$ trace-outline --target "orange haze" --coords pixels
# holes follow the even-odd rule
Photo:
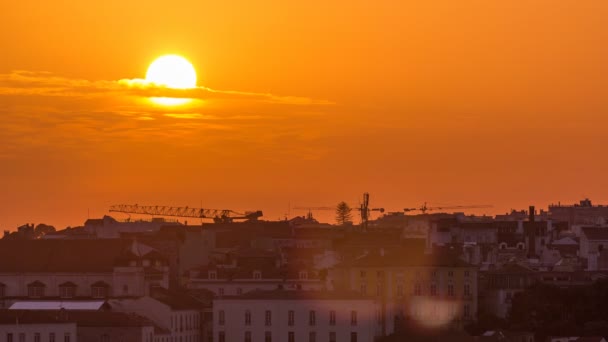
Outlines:
[[[125,203],[181,205],[264,210],[271,219],[283,217],[289,205],[332,205],[343,199],[355,203],[363,191],[372,193],[372,203],[392,211],[419,204],[493,204],[490,214],[535,203],[539,208],[551,202],[573,202],[585,195],[599,202],[608,200],[608,163],[605,151],[608,141],[608,2],[604,0],[573,1],[559,0],[513,1],[462,0],[398,1],[148,1],[25,1],[2,1],[0,14],[0,229],[10,229],[27,222],[45,222],[59,227],[82,224],[89,210],[91,217],[103,216],[110,204]],[[191,60],[198,72],[200,89],[196,107],[181,109],[154,107],[144,100],[150,89],[135,89],[118,80],[143,78],[149,63],[159,55],[176,52]]]

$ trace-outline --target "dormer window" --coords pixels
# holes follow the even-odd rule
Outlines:
[[[145,267],[149,267],[151,264],[150,260],[146,259],[144,259],[143,262],[143,266]]]
[[[261,279],[262,277],[262,273],[259,271],[254,271],[253,274],[253,278],[256,279]]]
[[[209,279],[213,279],[213,280],[217,279],[217,271],[213,270],[214,271],[208,271],[208,275]]]
[[[35,282],[28,284],[28,297],[33,298],[40,298],[45,296],[45,289],[46,285],[43,283],[39,281],[35,281]]]
[[[109,295],[109,286],[107,283],[100,281],[97,282],[91,285],[91,296],[94,298],[107,298]]]
[[[133,260],[129,262],[129,266],[133,267],[137,266],[137,262]]]
[[[300,271],[299,274],[299,279],[305,280],[308,279],[308,272],[306,271]]]
[[[71,282],[66,282],[59,285],[59,292],[60,298],[66,299],[70,298],[74,298],[76,294],[76,284],[75,284]]]

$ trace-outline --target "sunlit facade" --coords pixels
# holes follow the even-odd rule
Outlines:
[[[432,327],[462,327],[463,323],[475,319],[477,311],[477,268],[456,258],[440,257],[431,257],[407,259],[400,255],[369,254],[350,263],[344,264],[329,273],[330,286],[337,290],[346,289],[359,292],[363,295],[375,296],[381,303],[377,318],[381,323],[382,334],[389,334],[408,324],[416,324]]]

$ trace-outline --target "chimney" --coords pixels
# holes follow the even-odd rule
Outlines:
[[[534,206],[530,206],[529,209],[529,220],[530,222],[534,222],[535,220],[535,208]]]

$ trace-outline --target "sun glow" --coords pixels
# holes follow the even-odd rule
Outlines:
[[[186,89],[195,88],[197,83],[197,77],[195,69],[189,61],[182,57],[177,55],[166,55],[158,58],[150,64],[146,74],[146,81],[169,88],[176,89]],[[192,99],[183,98],[155,97],[150,99],[156,103],[164,105],[180,105],[188,103]]]

